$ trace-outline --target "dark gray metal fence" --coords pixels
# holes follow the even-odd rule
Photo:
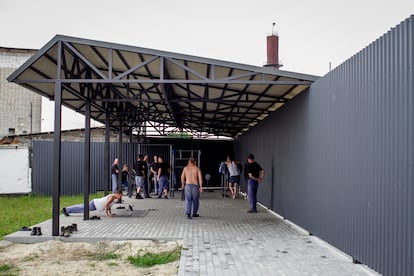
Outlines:
[[[414,275],[414,96],[414,15],[406,20],[331,72],[313,84],[308,93],[299,96],[283,107],[236,142],[238,157],[245,159],[248,153],[253,152],[267,173],[259,188],[259,200],[267,206],[358,260],[384,275]]]
[[[223,161],[227,155],[233,155],[233,141],[227,141],[205,140],[181,139],[171,139],[151,138],[149,144],[127,143],[122,144],[122,152],[119,166],[128,163],[131,168],[139,153],[150,155],[148,160],[152,161],[154,155],[163,156],[165,160],[174,166],[175,178],[173,173],[171,177],[170,185],[179,184],[180,176],[180,172],[179,168],[185,160],[182,160],[178,157],[184,157],[173,153],[183,151],[197,152],[200,158],[199,163],[203,174],[209,173],[212,179],[203,186],[211,188],[220,187],[218,175],[218,167],[221,161]],[[68,142],[64,141],[62,144],[62,158],[61,195],[71,195],[83,193],[84,169],[84,147],[83,142]],[[32,192],[47,195],[51,195],[52,180],[52,173],[51,171],[53,159],[52,153],[53,145],[53,141],[33,141],[33,165]],[[90,188],[91,193],[102,190],[106,187],[111,190],[109,184],[104,182],[104,142],[92,142],[90,147],[91,155],[91,171],[90,175],[91,179]],[[118,150],[119,142],[110,143],[110,166],[115,157],[119,157]],[[177,163],[173,160],[174,156],[180,159]],[[185,158],[189,157],[185,154]]]
[[[84,161],[84,143],[78,142],[62,142],[62,158],[61,187],[61,195],[74,195],[83,193]],[[47,195],[51,195],[52,179],[52,175],[51,171],[53,159],[52,145],[52,141],[33,141],[33,167],[32,192]],[[131,169],[134,161],[139,153],[148,154],[151,162],[154,154],[164,156],[165,160],[171,162],[171,145],[146,145],[135,143],[124,143],[122,146],[122,152],[123,160],[120,160],[120,167],[127,162]],[[90,192],[93,193],[104,190],[106,184],[106,188],[111,192],[110,183],[105,183],[104,178],[104,143],[100,142],[93,142],[91,145],[91,174]],[[110,143],[110,166],[112,163],[113,159],[119,156],[118,151],[118,143]]]

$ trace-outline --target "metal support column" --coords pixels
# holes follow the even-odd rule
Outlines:
[[[110,185],[111,185],[110,176],[110,148],[110,116],[109,112],[106,112],[105,123],[105,133],[104,154],[104,196],[108,195],[108,190],[111,190]]]
[[[121,124],[119,128],[119,132],[118,151],[118,161],[119,159],[118,168],[119,168],[118,179],[117,184],[118,190],[122,189],[122,183],[121,185],[122,179],[122,174],[121,172],[124,160],[123,159],[122,145],[123,143],[122,134],[123,132],[122,121]]]
[[[90,125],[90,121],[91,103],[89,99],[86,103],[85,108],[86,108],[85,113],[85,132],[84,155],[84,185],[83,189],[84,193],[84,220],[89,220],[89,205],[90,183],[90,138],[91,134]]]
[[[58,44],[57,75],[55,83],[54,98],[55,103],[54,114],[54,132],[53,155],[53,163],[52,190],[52,199],[53,203],[52,212],[52,236],[59,236],[59,226],[60,204],[61,171],[61,119],[62,89],[60,70],[61,66],[62,54],[62,44],[60,41]]]
[[[126,148],[130,149],[127,151],[128,158],[128,162],[127,163],[129,167],[129,171],[132,171],[134,159],[133,142],[133,130],[131,125],[129,128],[129,146],[131,146]],[[128,181],[129,181],[128,177],[127,180]]]

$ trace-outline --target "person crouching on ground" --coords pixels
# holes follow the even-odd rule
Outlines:
[[[190,158],[186,167],[184,167],[181,177],[182,189],[185,189],[185,211],[188,219],[191,219],[193,217],[199,217],[198,213],[200,193],[203,191],[202,182],[202,175],[201,170],[197,167],[196,162],[194,158]]]
[[[108,217],[112,217],[113,215],[111,211],[111,208],[115,200],[118,200],[120,203],[122,199],[122,190],[117,190],[115,194],[110,194],[104,197],[94,199],[89,202],[89,210],[92,211],[105,211],[105,213]],[[83,213],[84,211],[84,204],[77,204],[79,205],[74,205],[66,207],[65,206],[62,210],[65,215],[65,216],[69,216],[70,213]]]

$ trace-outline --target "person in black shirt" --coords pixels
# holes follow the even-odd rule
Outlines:
[[[163,157],[159,156],[158,158],[158,162],[159,166],[157,175],[158,175],[159,190],[159,194],[158,196],[159,198],[164,197],[162,198],[168,199],[169,182],[169,178],[170,168],[169,164],[164,161]]]
[[[136,197],[137,199],[141,199],[143,198],[140,193],[142,192],[140,191],[144,191],[144,196],[146,195],[145,191],[146,191],[145,187],[146,167],[146,162],[143,161],[143,155],[139,154],[137,158],[137,160],[134,164],[134,166],[133,171],[135,175],[136,193]]]
[[[145,172],[144,182],[144,186],[143,191],[144,189],[145,198],[151,198],[151,195],[150,197],[149,193],[151,189],[151,185],[149,184],[148,183],[148,174],[149,170],[148,155],[145,155],[143,158],[144,174]]]
[[[248,172],[248,195],[250,207],[249,213],[257,213],[257,207],[256,209],[257,201],[257,197],[258,183],[262,181],[264,176],[264,171],[260,165],[254,160],[254,156],[253,154],[249,154],[248,159],[247,174]]]
[[[154,193],[158,195],[159,194],[159,190],[158,175],[157,176],[159,167],[158,159],[158,156],[156,155],[154,155],[153,158],[154,161],[150,164],[150,169],[151,175],[153,179],[154,187]]]
[[[114,193],[115,194],[118,189],[118,174],[119,172],[118,161],[119,163],[118,158],[115,158],[111,167],[111,171],[112,189],[112,193]]]
[[[132,193],[132,184],[131,186],[128,180],[129,172],[129,166],[126,164],[124,164],[121,174],[122,174],[122,186],[127,188],[127,193],[128,197],[131,197]]]

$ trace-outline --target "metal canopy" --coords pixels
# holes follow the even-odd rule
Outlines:
[[[105,124],[106,112],[110,113],[110,126],[114,128],[131,127],[144,132],[149,127],[156,129],[160,134],[165,135],[170,131],[184,131],[203,136],[213,135],[217,136],[238,137],[285,103],[308,88],[311,83],[320,77],[282,71],[271,68],[253,66],[168,52],[84,39],[57,35],[8,78],[9,82],[15,82],[54,101],[55,85],[61,85],[63,105],[85,115],[87,103],[91,103],[91,118]],[[61,69],[56,68],[61,64]]]

